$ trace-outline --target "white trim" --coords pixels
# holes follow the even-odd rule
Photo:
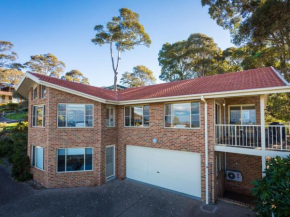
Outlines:
[[[271,65],[271,68],[282,81],[288,86],[290,85],[290,83],[288,83],[284,77],[273,67]]]
[[[262,178],[267,174],[263,173],[265,171],[266,167],[266,157],[264,156],[260,157],[262,158]]]
[[[113,167],[114,165],[113,170],[114,171],[113,175],[107,177],[106,175],[106,179],[111,179],[109,178],[115,177],[115,170],[116,164],[115,155],[116,157],[115,152],[116,148],[115,145],[109,145],[107,146],[106,147],[106,153],[107,155],[107,148],[109,148],[113,147],[114,152],[113,157]],[[106,156],[105,157],[105,170],[106,168]]]
[[[35,82],[42,85],[63,91],[69,93],[93,100],[107,104],[124,105],[135,104],[139,104],[159,102],[172,101],[189,100],[198,99],[202,96],[207,99],[208,98],[223,98],[237,96],[244,96],[259,95],[264,94],[277,93],[290,92],[290,86],[288,82],[286,86],[281,86],[265,88],[247,89],[243,90],[229,91],[198,94],[182,95],[166,97],[151,98],[147,99],[127,100],[126,101],[108,100],[104,99],[87,94],[67,88],[63,87],[43,81],[39,79],[35,76],[27,72],[22,79],[16,87],[16,91],[18,89],[25,78],[29,78]]]
[[[256,89],[250,89],[235,91],[219,92],[203,94],[184,95],[180,95],[171,97],[163,97],[146,99],[142,99],[125,101],[121,101],[117,102],[117,106],[118,105],[139,104],[144,103],[165,102],[168,101],[182,101],[182,100],[186,101],[190,100],[199,99],[202,95],[205,99],[216,98],[223,98],[237,96],[249,96],[274,93],[279,93],[290,92],[290,88],[287,86],[283,86],[281,87],[262,88]]]
[[[262,150],[265,150],[266,148],[266,144],[265,140],[266,142],[265,129],[265,95],[260,95],[260,116],[261,132],[261,146]]]
[[[233,147],[219,145],[215,145],[214,148],[215,151],[231,153],[243,154],[250,155],[258,156],[273,157],[278,156],[283,157],[287,157],[290,153],[290,151],[280,151],[264,150],[264,151],[260,149],[245,148]]]

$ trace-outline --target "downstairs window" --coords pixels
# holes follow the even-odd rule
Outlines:
[[[44,169],[44,148],[36,146],[32,146],[32,151],[31,164],[32,166],[42,170]]]
[[[69,148],[65,149],[58,149],[57,152],[57,172],[64,172],[83,171],[92,171],[92,155],[93,149],[91,148]]]

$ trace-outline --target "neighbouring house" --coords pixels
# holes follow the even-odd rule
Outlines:
[[[127,87],[117,84],[117,90],[123,90],[127,88]],[[107,86],[103,87],[104,89],[113,90],[114,90],[114,85],[110,85],[112,86]]]
[[[14,102],[12,103],[17,103],[21,102],[21,99],[17,97],[18,98],[14,98],[13,96],[13,92],[15,88],[14,85],[4,82],[0,82],[0,103],[9,103]]]
[[[67,81],[34,73],[26,73],[16,88],[19,93],[29,100],[28,154],[31,160],[31,171],[36,181],[48,188],[87,186],[101,185],[115,178],[122,179],[126,178],[154,185],[192,196],[208,203],[216,201],[226,190],[249,195],[252,180],[261,178],[267,157],[290,155],[290,141],[289,126],[270,124],[266,124],[264,116],[267,102],[267,95],[273,93],[290,92],[290,86],[272,66],[239,72],[210,76],[206,77],[114,91]]]

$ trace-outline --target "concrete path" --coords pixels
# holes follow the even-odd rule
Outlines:
[[[180,217],[194,216],[199,217],[207,216],[230,217],[240,217],[255,216],[255,213],[246,208],[241,207],[223,202],[218,202],[216,206],[203,207],[204,203],[187,197],[154,187],[127,180],[123,181],[115,180],[101,186],[95,187],[68,188],[66,189],[49,189],[37,190],[33,189],[24,183],[19,183],[11,179],[6,171],[0,165],[0,217],[9,217],[13,216],[22,217],[46,216],[61,217],[71,216],[82,217],[98,216],[105,217],[161,217],[165,216]],[[214,212],[206,211],[208,210],[215,210]]]

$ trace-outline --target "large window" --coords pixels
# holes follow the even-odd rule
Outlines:
[[[32,126],[35,127],[44,127],[45,125],[45,105],[35,105],[31,107],[33,108],[32,111]]]
[[[114,127],[115,125],[115,108],[113,107],[107,107],[106,110],[106,126],[109,127]]]
[[[87,127],[92,127],[93,125],[93,105],[79,104],[58,104],[58,127],[74,127],[78,128]]]
[[[199,102],[190,102],[186,103],[183,103],[165,104],[165,113],[164,117],[165,123],[165,127],[182,128],[199,128],[200,126],[200,106]]]
[[[246,125],[252,125],[256,124],[256,117],[255,106],[253,105],[239,105],[237,106],[229,106],[230,114],[230,124],[234,124],[239,125],[243,124]]]
[[[93,149],[91,148],[69,148],[67,149],[58,149],[57,152],[58,161],[57,164],[57,171],[60,172],[82,171],[93,171],[92,160]]]
[[[128,127],[149,127],[149,106],[147,105],[143,106],[131,106],[125,107],[125,126]]]
[[[42,170],[44,169],[44,148],[36,146],[32,146],[32,151],[31,164],[32,166]]]

